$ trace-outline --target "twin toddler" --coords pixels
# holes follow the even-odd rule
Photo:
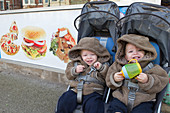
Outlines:
[[[132,59],[136,59],[140,64],[142,69],[152,62],[158,56],[155,49],[150,42],[148,38],[140,35],[132,34],[128,34],[124,35],[117,40],[118,45],[118,49],[115,56],[115,60],[113,64],[109,67],[109,61],[111,57],[109,53],[106,48],[101,45],[99,41],[95,38],[91,38],[87,37],[81,39],[78,44],[71,49],[68,54],[71,61],[67,66],[66,71],[66,77],[70,80],[70,84],[71,88],[62,95],[59,99],[57,109],[57,113],[73,113],[79,103],[83,104],[82,105],[83,113],[104,113],[104,103],[102,99],[102,95],[106,86],[112,89],[112,94],[113,98],[110,102],[107,112],[110,113],[120,112],[121,113],[128,113],[129,111],[132,113],[152,113],[155,100],[156,96],[156,93],[160,92],[164,88],[168,82],[168,76],[165,70],[158,65],[153,64],[152,68],[147,69],[146,71],[141,73],[136,77],[127,81],[122,74],[121,70],[124,65],[128,63]],[[134,92],[135,98],[133,101],[129,100],[128,98],[131,93],[128,83],[133,84],[139,88]]]

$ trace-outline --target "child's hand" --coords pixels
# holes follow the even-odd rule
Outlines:
[[[81,65],[77,65],[76,69],[76,73],[78,73],[83,72],[83,71],[85,67],[86,66]]]
[[[140,73],[137,77],[136,79],[140,82],[143,83],[147,83],[148,81],[148,76],[144,73]]]
[[[95,64],[94,62],[94,66],[98,71],[101,67],[103,65],[99,62],[96,62]]]
[[[114,74],[114,79],[116,82],[120,82],[120,81],[124,80],[124,75],[123,77],[122,72],[118,72]]]

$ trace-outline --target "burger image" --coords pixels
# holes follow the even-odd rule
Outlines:
[[[28,27],[24,27],[21,31],[21,34],[23,38],[22,46],[21,44],[23,50],[28,58],[34,59],[38,59],[44,57],[46,55],[47,47],[45,37],[46,39],[46,33],[42,28],[34,26],[26,26]]]

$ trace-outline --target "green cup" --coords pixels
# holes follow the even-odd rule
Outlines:
[[[136,59],[131,59],[128,64],[127,64],[124,66],[123,66],[121,71],[123,75],[126,79],[131,79],[135,77],[141,73],[142,71],[142,69],[140,65]],[[129,63],[133,60],[137,61],[135,62],[137,63]]]

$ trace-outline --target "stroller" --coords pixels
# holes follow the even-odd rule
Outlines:
[[[170,69],[170,50],[167,49],[170,48],[170,9],[169,9],[165,7],[153,4],[140,2],[137,2],[130,5],[127,10],[126,13],[125,17],[121,18],[118,22],[117,25],[120,36],[124,35],[125,34],[138,34],[143,35],[149,37],[150,41],[155,42],[156,45],[158,45],[158,47],[155,47],[155,45],[152,45],[156,48],[158,56],[153,62],[156,64],[158,64],[162,67],[169,73]],[[154,113],[159,113],[161,108],[161,104],[164,94],[166,90],[167,86],[161,91],[161,92],[157,94],[154,109]]]
[[[96,38],[100,41],[102,45],[106,47],[112,56],[112,58],[110,62],[110,66],[114,61],[114,59],[117,46],[116,41],[118,38],[125,34],[138,34],[146,36],[150,38],[150,40],[154,42],[153,45],[156,49],[158,54],[158,56],[153,62],[163,67],[167,72],[170,71],[170,51],[168,51],[168,48],[170,48],[170,21],[170,15],[166,12],[170,11],[168,8],[153,4],[139,2],[131,4],[128,8],[125,17],[124,17],[120,19],[120,15],[119,9],[116,3],[109,1],[96,1],[94,2],[89,2],[84,5],[82,9],[81,15],[80,15],[75,19],[74,24],[74,25],[78,32],[78,42],[81,38],[85,37],[89,37]],[[157,100],[154,107],[154,113],[159,113],[160,111],[161,102],[165,91],[166,91],[166,86],[161,92],[157,94],[156,100]],[[105,113],[107,113],[108,104],[111,97],[111,92],[112,90],[106,87],[106,89],[103,96],[103,100],[105,103]],[[74,113],[83,113],[82,109],[82,105],[78,106]],[[160,38],[163,37],[163,39]],[[70,87],[67,88],[70,89]],[[159,13],[162,12],[164,13]],[[162,55],[161,57],[159,56]]]
[[[80,15],[75,19],[74,24],[75,27],[78,31],[78,37],[77,41],[79,42],[80,39],[84,37],[94,37],[101,41],[100,42],[100,43],[107,48],[112,57],[109,63],[111,65],[114,60],[115,51],[114,53],[112,49],[112,48],[116,48],[115,44],[114,44],[113,40],[116,41],[115,37],[119,38],[118,37],[117,34],[116,23],[118,22],[120,15],[119,9],[116,3],[109,1],[95,1],[93,2],[87,2],[83,7]],[[83,105],[79,104],[73,113],[83,113],[82,106]],[[72,88],[69,86],[68,86],[67,91]],[[104,94],[105,95],[106,95],[107,88]],[[104,96],[102,96],[104,97],[103,99],[104,101],[106,96]],[[57,111],[57,107],[56,106],[55,112]]]

